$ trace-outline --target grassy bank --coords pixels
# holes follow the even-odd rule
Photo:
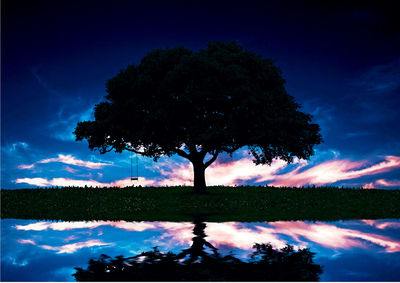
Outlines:
[[[62,220],[68,221],[77,220],[97,220],[166,221],[192,221],[194,215],[204,215],[208,221],[263,221],[286,220],[324,220],[359,219],[400,218],[400,190],[387,191],[381,190],[348,189],[330,188],[306,188],[240,187],[209,187],[209,195],[194,195],[191,187],[148,188],[81,188],[1,190],[1,218],[8,218]]]

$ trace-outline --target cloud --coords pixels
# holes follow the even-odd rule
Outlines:
[[[36,163],[42,163],[59,162],[72,165],[84,167],[94,169],[99,169],[105,166],[109,166],[113,164],[108,163],[104,163],[88,161],[85,161],[77,159],[71,155],[67,155],[59,154],[57,158],[53,158],[45,159],[39,161]]]
[[[396,186],[400,186],[400,181],[398,180],[389,181],[384,179],[380,179],[375,181],[375,184],[387,187]]]
[[[343,249],[348,249],[357,247],[364,248],[368,247],[365,243],[371,243],[385,248],[385,252],[400,252],[400,242],[389,237],[377,234],[362,232],[354,229],[342,228],[335,225],[318,222],[316,223],[309,223],[301,221],[283,221],[268,223],[270,227],[266,227],[261,225],[255,225],[251,228],[245,227],[241,224],[236,222],[216,223],[207,223],[205,232],[207,235],[207,240],[216,247],[223,246],[228,246],[250,251],[255,243],[270,243],[276,248],[283,248],[288,242],[283,239],[281,235],[285,235],[290,237],[298,243],[295,247],[301,248],[306,247],[312,242],[328,248]],[[174,243],[187,244],[191,244],[192,238],[187,229],[168,231],[161,237],[173,237]],[[381,229],[385,229],[389,227],[398,228],[400,224],[396,222],[379,223],[377,228]],[[178,232],[183,231],[183,233]]]
[[[66,166],[65,169],[67,172],[74,173],[78,171],[68,166]]]
[[[276,186],[301,186],[310,184],[321,185],[329,184],[344,180],[359,178],[359,177],[372,175],[389,171],[400,167],[400,157],[394,156],[386,156],[384,161],[377,164],[360,169],[360,168],[368,163],[367,161],[351,161],[346,159],[340,160],[327,161],[305,170],[301,172],[297,169],[294,170],[285,174],[275,176],[275,181],[269,184]]]
[[[290,236],[300,242],[301,242],[302,237],[326,247],[348,249],[354,247],[365,247],[364,240],[380,246],[384,247],[386,252],[400,252],[400,242],[385,236],[371,233],[365,233],[357,230],[338,227],[334,225],[322,223],[313,223],[313,224],[298,221],[294,222],[274,222],[270,223],[276,232]]]
[[[58,114],[58,120],[50,124],[49,127],[52,131],[52,137],[53,137],[59,140],[66,141],[75,141],[75,136],[73,133],[78,122],[92,120],[94,113],[94,108],[92,105],[91,107],[79,113],[72,114],[65,118],[63,118],[63,112],[61,109]]]
[[[15,225],[14,228],[18,230],[27,231],[42,231],[50,229],[56,231],[65,231],[77,229],[93,229],[102,226],[112,226],[121,229],[129,231],[142,231],[156,228],[156,222],[137,222],[115,221],[87,221],[89,222],[81,221],[75,221],[73,222],[38,222],[25,225]]]
[[[46,250],[57,251],[58,254],[65,253],[69,253],[67,254],[73,253],[80,249],[87,247],[100,246],[106,246],[113,245],[115,244],[109,243],[105,243],[99,240],[89,240],[84,242],[80,242],[69,244],[68,244],[61,246],[40,245],[35,242],[35,241],[28,239],[21,239],[16,241],[19,243],[24,244],[31,244]]]
[[[237,185],[242,184],[247,181],[255,179],[258,182],[264,182],[269,180],[273,180],[278,172],[286,167],[287,163],[281,160],[274,160],[270,166],[256,166],[250,157],[246,157],[239,160],[229,162],[221,163],[217,161],[210,166],[205,172],[207,184],[212,186],[219,185]],[[193,181],[193,168],[191,163],[175,164],[165,163],[160,165],[160,171],[164,179],[160,179],[155,182],[155,185],[163,186],[186,185],[192,185]],[[307,162],[295,159],[293,164],[298,164],[303,167]]]
[[[276,186],[289,186],[322,185],[383,173],[400,168],[400,156],[385,156],[384,160],[372,165],[369,160],[355,161],[347,159],[337,159],[325,161],[319,164],[313,165],[304,160],[295,159],[290,168],[285,161],[277,159],[272,162],[271,166],[263,165],[256,166],[250,157],[245,157],[241,159],[223,163],[217,161],[206,170],[206,180],[208,185],[224,185],[265,184]],[[123,187],[135,185],[146,186],[166,186],[193,185],[193,169],[191,163],[181,163],[161,162],[155,165],[161,175],[150,179],[141,176],[138,181],[133,182],[128,178],[107,182],[94,181],[90,175],[89,180],[65,178],[55,178],[51,179],[41,178],[17,178],[14,183],[25,183],[38,186],[86,186],[109,187]],[[78,160],[70,155],[64,155],[60,154],[58,158],[43,159],[36,163],[60,162],[95,169],[112,164]],[[383,186],[398,186],[400,182],[381,179],[373,183],[364,184],[363,188],[374,188],[378,185]],[[287,173],[280,173],[285,169]]]
[[[138,179],[140,180],[134,183],[128,178],[123,179],[108,183],[96,181],[91,179],[89,180],[83,180],[67,178],[54,178],[49,180],[45,178],[19,178],[14,181],[16,183],[24,183],[28,184],[42,187],[53,186],[63,187],[70,186],[82,187],[86,186],[97,187],[123,187],[135,185],[137,186],[141,185],[142,186],[156,186],[157,182],[154,180],[150,180],[142,177]]]
[[[14,152],[21,150],[25,150],[29,148],[29,144],[25,142],[14,142],[16,143],[12,143],[12,144],[5,147],[4,146],[4,150],[11,153]]]
[[[270,243],[277,248],[281,248],[287,244],[287,240],[281,237],[285,235],[298,243],[295,247],[305,247],[313,243],[332,249],[369,248],[371,243],[384,248],[386,252],[400,252],[400,241],[379,234],[359,231],[355,229],[339,227],[333,224],[318,222],[288,221],[269,222],[267,227],[262,223],[253,225],[251,228],[237,222],[215,223],[206,223],[207,240],[215,246],[228,246],[250,251],[255,243]],[[102,226],[110,226],[128,231],[143,231],[154,229],[164,231],[158,239],[156,244],[176,246],[176,244],[192,244],[194,223],[184,222],[137,222],[115,221],[96,221],[82,222],[38,222],[25,225],[15,225],[14,229],[26,231],[41,231],[49,229],[57,231],[63,231],[77,229],[93,229]],[[358,224],[373,226],[379,229],[396,229],[400,228],[400,223],[391,221],[361,220]],[[46,249],[62,252],[73,252],[80,248],[99,244],[91,241],[72,244],[59,247],[39,246]],[[37,245],[33,240],[19,240],[20,243]]]
[[[27,165],[25,164],[20,164],[22,165],[18,165],[17,168],[20,169],[33,169],[35,166],[35,164],[31,164]]]
[[[80,160],[71,155],[67,155],[59,154],[58,157],[54,158],[43,159],[36,162],[32,164],[22,164],[18,166],[17,167],[17,168],[22,169],[31,169],[35,167],[35,163],[38,164],[45,164],[54,162],[58,162],[71,165],[93,169],[100,169],[104,167],[105,166],[110,166],[114,164],[112,163],[106,163],[98,162],[86,161]],[[67,171],[73,173],[75,172],[75,170],[69,167],[65,167]]]
[[[369,92],[378,94],[382,94],[384,92],[390,92],[395,91],[400,88],[400,83],[398,79],[400,75],[400,57],[388,63],[375,66],[362,75],[355,83],[362,87]]]
[[[302,171],[301,170],[308,166],[308,162],[303,160],[295,159],[294,164],[295,168],[284,174],[279,174],[279,172],[288,166],[283,160],[274,160],[271,166],[255,166],[251,158],[247,157],[242,159],[225,163],[216,162],[206,170],[206,179],[208,185],[236,185],[243,184],[253,179],[254,183],[261,183],[271,181],[267,184],[277,186],[286,186],[321,185],[329,184],[344,180],[353,179],[386,172],[400,167],[400,157],[394,156],[386,156],[385,160],[374,165],[366,166],[369,162],[367,161],[351,161],[347,159],[326,161]],[[175,185],[192,184],[193,178],[192,165],[188,163],[186,164],[171,165],[163,164],[170,167],[167,169],[160,169],[161,173],[166,179],[157,181],[152,185]]]
[[[226,223],[207,223],[206,232],[209,242],[216,246],[216,247],[224,245],[238,248],[246,250],[251,250],[255,243],[271,243],[274,247],[279,248],[283,248],[286,244],[285,240],[280,239],[279,235],[271,228],[260,226],[255,226],[254,229],[243,227],[238,223],[234,222],[230,222]]]
[[[377,227],[375,228],[382,229],[386,229],[391,228],[400,229],[400,222],[386,221],[383,222],[379,220],[361,220],[361,221],[370,226]]]

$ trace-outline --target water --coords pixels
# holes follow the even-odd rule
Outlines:
[[[73,267],[87,268],[89,260],[104,254],[113,257],[120,255],[131,257],[150,250],[156,245],[161,252],[171,252],[178,254],[184,250],[194,246],[193,241],[197,241],[203,250],[211,254],[214,248],[222,255],[231,255],[246,262],[252,252],[254,243],[270,243],[275,248],[282,248],[288,244],[293,245],[295,249],[308,248],[315,254],[314,263],[323,266],[323,272],[320,276],[320,281],[400,281],[400,219],[370,220],[358,220],[331,222],[289,221],[281,222],[255,222],[249,223],[233,222],[217,223],[197,221],[191,222],[127,222],[123,221],[57,222],[10,219],[2,219],[1,224],[1,281],[76,281],[72,275],[77,271]]]

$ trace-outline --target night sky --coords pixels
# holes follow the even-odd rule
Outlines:
[[[270,166],[254,166],[243,148],[231,157],[223,155],[206,172],[208,184],[237,185],[247,184],[284,186],[330,185],[393,189],[400,188],[400,24],[395,1],[184,1],[179,2],[127,1],[29,1],[4,0],[2,4],[1,33],[1,188],[23,188],[39,186],[90,185],[105,186],[124,186],[130,184],[130,153],[108,153],[104,155],[89,150],[86,141],[76,142],[72,133],[77,122],[93,119],[93,105],[105,99],[105,82],[129,64],[138,64],[143,56],[155,48],[183,46],[195,50],[204,49],[209,41],[236,41],[244,47],[274,61],[282,69],[288,91],[302,106],[302,110],[313,115],[313,120],[321,126],[324,143],[315,147],[315,154],[308,162],[296,160],[294,164],[288,165],[278,159]],[[135,185],[166,185],[191,184],[191,165],[181,157],[163,158],[156,164],[151,158],[139,157],[139,181]],[[141,121],[131,121],[133,126]]]

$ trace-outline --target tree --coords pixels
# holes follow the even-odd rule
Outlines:
[[[151,157],[156,161],[163,155],[170,156],[176,154],[187,159],[192,163],[194,171],[194,192],[206,192],[205,171],[217,158],[220,153],[225,152],[231,154],[240,148],[247,146],[256,164],[270,164],[274,158],[280,158],[289,163],[296,157],[307,160],[313,153],[313,146],[322,142],[318,124],[311,124],[311,116],[299,111],[300,106],[285,89],[281,70],[274,65],[272,60],[264,58],[244,49],[235,42],[211,42],[206,48],[197,52],[181,47],[154,50],[144,57],[138,65],[130,65],[108,81],[106,87],[106,101],[95,105],[95,121],[79,122],[75,130],[76,140],[88,139],[90,149],[97,149],[102,153],[127,150],[144,156]]]

